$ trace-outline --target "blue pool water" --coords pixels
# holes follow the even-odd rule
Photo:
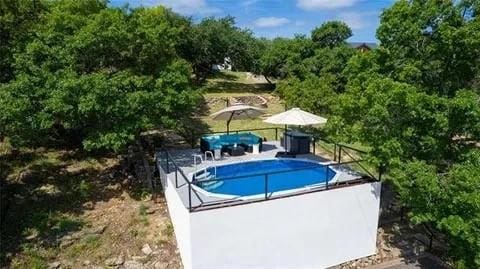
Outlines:
[[[327,174],[327,167],[318,163],[293,159],[271,159],[273,160],[252,161],[218,166],[216,173],[217,176],[215,181],[202,182],[202,180],[214,179],[214,167],[207,168],[207,175],[206,178],[203,171],[198,172],[196,176],[198,186],[207,191],[212,193],[243,196],[265,194],[265,174],[268,174],[267,193],[282,191],[300,188],[326,182],[328,173],[328,182],[335,176],[335,172],[329,168]]]

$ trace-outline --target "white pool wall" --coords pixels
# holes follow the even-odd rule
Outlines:
[[[184,268],[194,268],[191,260],[192,256],[191,237],[191,228],[190,213],[185,207],[179,195],[175,186],[174,182],[169,179],[161,178],[161,183],[163,187],[169,213],[174,229],[177,244],[180,254]]]
[[[373,182],[267,201],[189,213],[181,201],[171,184],[165,189],[167,201],[184,267],[197,269],[292,268],[324,268],[336,265],[347,261],[374,254],[376,250],[376,240],[378,221],[381,183]]]

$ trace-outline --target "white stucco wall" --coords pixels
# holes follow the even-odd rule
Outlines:
[[[169,213],[172,223],[174,227],[174,231],[177,243],[184,268],[192,268],[191,255],[191,237],[190,230],[191,232],[190,214],[184,205],[179,196],[175,187],[174,183],[169,180],[162,180],[161,182],[163,187],[165,196],[167,203]]]
[[[374,254],[376,249],[376,237],[378,220],[380,189],[380,183],[372,183],[269,201],[239,206],[199,212],[191,214],[192,267],[197,269],[206,268],[324,268],[357,258]]]
[[[167,186],[165,193],[184,267],[197,269],[274,268],[324,268],[354,259],[374,254],[376,249],[376,238],[379,212],[380,190],[380,183],[365,183],[365,184],[268,201],[191,213],[184,207],[174,189]]]

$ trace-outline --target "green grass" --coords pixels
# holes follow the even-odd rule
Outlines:
[[[163,228],[162,234],[168,237],[169,238],[173,237],[174,233],[174,229],[172,224],[171,223],[167,223],[167,224],[164,229]]]
[[[87,235],[86,237],[81,239],[78,243],[76,243],[68,248],[67,248],[66,252],[66,256],[73,259],[82,255],[85,255],[85,253],[95,253],[95,252],[101,245],[102,244],[101,239],[99,235]]]
[[[80,208],[81,204],[90,199],[97,190],[91,178],[98,173],[99,169],[95,162],[69,151],[49,149],[35,149],[21,148],[15,153],[2,143],[3,150],[0,154],[0,176],[6,177],[5,194],[16,199],[10,201],[1,233],[2,249],[0,253],[0,266],[8,265],[10,260],[12,268],[45,268],[48,262],[59,253],[58,244],[61,237],[66,234],[81,230],[86,223],[82,218]],[[71,172],[67,168],[71,166],[79,167],[79,171]],[[92,245],[88,241],[85,245]],[[80,157],[83,161],[78,161]]]
[[[270,85],[263,83],[258,83],[247,76],[247,72],[242,72],[222,71],[215,74],[207,80],[207,82],[202,89],[204,99],[210,104],[204,109],[203,114],[200,119],[207,127],[211,132],[221,132],[226,131],[226,121],[214,121],[209,115],[224,108],[226,104],[225,100],[232,97],[261,95],[264,97],[274,97]],[[232,121],[230,125],[230,130],[253,129],[273,127],[283,127],[277,125],[267,124],[263,122],[261,118],[250,120],[240,120]],[[278,98],[273,98],[267,103],[266,114],[275,114],[284,111],[284,105],[280,102]],[[275,130],[268,131],[256,131],[257,134],[270,140],[275,139]],[[208,102],[212,100],[219,100],[216,102]]]
[[[29,243],[27,243],[22,245],[22,250],[21,255],[14,257],[11,264],[11,268],[19,268],[17,269],[30,268],[41,269],[48,268],[48,261],[54,259],[56,255],[58,250],[54,248],[45,248],[45,247]]]
[[[265,83],[260,83],[247,77],[247,73],[245,72],[222,71],[214,74],[207,80],[207,82],[202,89],[205,93],[229,94],[233,94],[238,95],[239,94],[256,93],[258,94],[263,93],[272,93],[272,85]]]
[[[44,252],[36,249],[27,249],[23,251],[21,258],[13,260],[11,266],[12,268],[17,269],[15,268],[21,269],[25,268],[40,269],[44,269],[48,268],[48,260],[42,252]]]
[[[139,208],[139,213],[138,222],[139,222],[145,226],[147,226],[149,225],[149,221],[147,215],[147,211],[149,208],[150,207],[143,205],[145,204],[141,204]]]

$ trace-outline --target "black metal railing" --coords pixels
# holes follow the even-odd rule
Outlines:
[[[267,197],[268,182],[268,178],[274,175],[283,174],[302,171],[309,170],[315,170],[319,169],[318,165],[312,166],[285,170],[268,172],[269,173],[255,173],[241,176],[221,177],[213,179],[194,181],[191,183],[199,187],[202,184],[208,183],[221,182],[235,180],[244,178],[259,177],[263,177],[265,182],[265,191],[264,196]],[[325,169],[324,181],[319,181],[319,184],[325,182],[325,188],[328,189],[329,187],[330,169],[336,166],[346,165],[360,162],[356,160],[346,161],[348,162],[338,163],[324,164],[320,166],[320,167]]]
[[[324,185],[322,181],[317,184],[312,185],[308,188],[301,188],[296,192],[290,192],[283,194],[273,196],[273,192],[269,190],[269,178],[273,175],[311,169],[319,169],[318,165],[293,169],[264,173],[260,173],[241,176],[226,177],[201,180],[196,181],[193,177],[191,179],[187,177],[183,171],[177,164],[168,150],[162,147],[159,157],[157,155],[157,165],[160,169],[160,177],[164,180],[168,181],[168,175],[173,173],[173,181],[176,189],[186,188],[188,198],[186,202],[186,207],[190,212],[200,210],[232,205],[233,204],[243,204],[285,197],[302,194],[306,192],[320,191],[361,182],[377,181],[382,177],[380,172],[378,178],[363,165],[366,161],[359,157],[368,152],[340,143],[336,143],[324,139],[316,138],[312,135],[313,150],[316,146],[316,143],[320,141],[330,144],[333,148],[333,162],[322,165],[326,170],[324,177]],[[242,200],[229,198],[217,200],[208,202],[204,202],[195,187],[201,188],[201,184],[226,181],[231,180],[240,180],[241,179],[262,176],[264,181],[264,189],[262,197],[259,199],[261,193],[255,195],[255,199]],[[356,165],[365,173],[363,174],[350,167],[351,172],[357,172],[358,176],[345,181],[338,181],[333,184],[329,183],[330,171],[334,168],[340,166],[349,166]],[[279,132],[285,129],[272,127],[272,128],[247,129],[230,131],[229,133],[234,133],[271,130],[275,130],[275,137],[277,141]],[[218,134],[227,132],[213,132],[206,134],[199,135]],[[195,196],[198,201],[194,204],[191,196]],[[350,160],[342,161],[345,155]],[[349,153],[347,150],[355,152],[356,154]]]
[[[165,148],[161,148],[160,156],[156,156],[156,164],[159,169],[159,174],[161,179],[168,183],[168,175],[171,171],[171,165],[174,170],[174,179],[173,183],[175,184],[175,188],[178,189],[187,185],[188,191],[188,202],[187,207],[191,212],[192,206],[192,188],[191,186],[192,182],[188,178],[183,171],[176,163],[169,152]],[[184,183],[179,186],[179,175]],[[163,166],[162,161],[166,162]]]

